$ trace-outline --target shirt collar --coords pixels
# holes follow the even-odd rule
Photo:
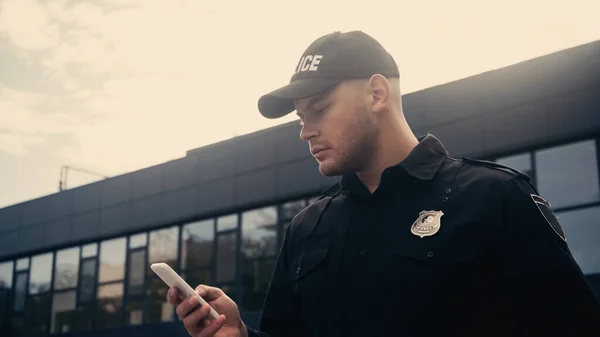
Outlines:
[[[425,181],[433,178],[438,171],[441,165],[448,156],[448,153],[440,140],[431,134],[427,134],[418,138],[419,143],[417,145],[402,162],[387,168],[382,175],[383,182],[383,175],[390,175],[396,177],[404,172],[417,179]],[[352,173],[343,176],[341,180],[341,190],[354,190],[358,185],[362,185],[356,174]]]

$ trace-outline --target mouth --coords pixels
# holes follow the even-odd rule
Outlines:
[[[314,147],[311,149],[311,153],[313,157],[317,159],[322,158],[328,149],[328,148],[317,147]]]

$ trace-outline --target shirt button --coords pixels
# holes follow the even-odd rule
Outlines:
[[[366,248],[365,250],[364,248],[360,250],[359,254],[362,256],[366,255]]]
[[[429,257],[430,258],[434,256],[434,253],[431,251],[427,253],[427,257]]]

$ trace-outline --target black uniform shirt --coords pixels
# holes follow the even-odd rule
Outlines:
[[[539,196],[524,174],[493,163],[450,158],[443,146],[434,136],[426,135],[404,162],[383,171],[379,188],[371,195],[354,174],[345,176],[338,185],[326,192],[328,196],[314,203],[298,214],[289,228],[266,299],[261,325],[263,333],[275,336],[600,336],[600,309],[592,291],[570,253],[562,231],[547,201]]]

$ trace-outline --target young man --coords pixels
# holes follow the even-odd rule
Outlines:
[[[177,290],[171,289],[168,297],[191,336],[265,336],[276,337],[311,336],[600,336],[600,307],[583,274],[571,255],[561,228],[548,202],[538,194],[527,176],[504,166],[465,158],[451,159],[443,146],[433,135],[416,138],[404,118],[399,86],[399,72],[394,60],[376,40],[361,32],[327,34],[311,44],[300,59],[289,84],[260,98],[258,108],[266,118],[278,118],[296,110],[303,124],[300,137],[306,141],[324,176],[342,176],[340,183],[327,190],[321,198],[298,214],[288,229],[266,298],[259,332],[245,327],[235,303],[219,289],[202,285],[197,289],[222,316],[213,322],[203,319],[208,311],[194,300],[180,301]]]

